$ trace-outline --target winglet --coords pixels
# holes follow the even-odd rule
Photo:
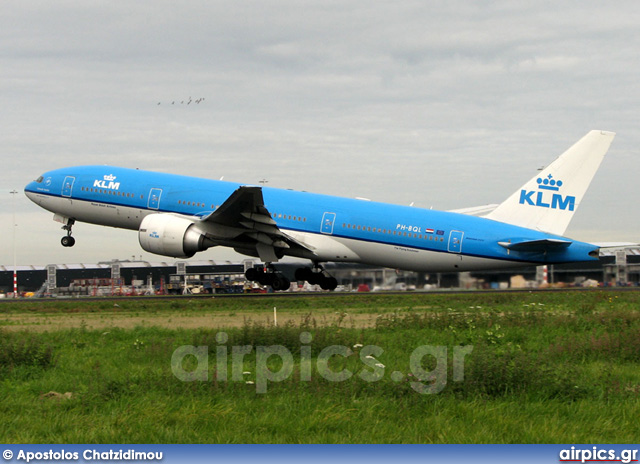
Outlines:
[[[615,133],[597,130],[592,130],[560,156],[540,173],[526,183],[486,217],[498,221],[558,235],[564,234],[603,158],[612,143]]]

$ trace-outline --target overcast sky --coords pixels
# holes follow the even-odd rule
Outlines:
[[[1,225],[0,265],[13,263],[11,216],[15,205],[18,265],[93,262],[142,257],[153,261],[172,260],[144,253],[137,243],[137,233],[78,223],[74,228],[76,247],[62,248],[60,225],[23,195],[24,186],[45,171],[70,165],[107,164],[250,183],[268,180],[268,185],[438,209],[451,209],[500,202],[591,129],[611,130],[618,134],[566,235],[586,241],[639,241],[640,107],[640,3],[634,0],[606,3],[589,0],[563,1],[285,1],[24,1],[0,1],[0,211]],[[225,261],[234,255],[214,247],[197,258]],[[19,190],[12,203],[11,189]]]

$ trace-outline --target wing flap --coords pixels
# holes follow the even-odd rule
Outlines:
[[[242,216],[250,221],[252,221],[263,224],[267,225],[271,225],[275,226],[276,223],[271,217],[265,207],[260,213],[253,213],[241,212],[241,216]]]

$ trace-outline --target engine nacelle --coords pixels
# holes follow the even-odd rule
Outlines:
[[[190,258],[197,252],[205,250],[214,244],[196,226],[193,220],[170,214],[157,213],[148,215],[142,220],[139,231],[139,243],[144,250],[151,253],[178,258]]]

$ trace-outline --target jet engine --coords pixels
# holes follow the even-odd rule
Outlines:
[[[139,230],[139,243],[144,250],[151,253],[178,258],[190,258],[197,252],[205,250],[210,247],[215,245],[198,227],[193,220],[170,214],[157,213],[148,215],[142,220]]]

